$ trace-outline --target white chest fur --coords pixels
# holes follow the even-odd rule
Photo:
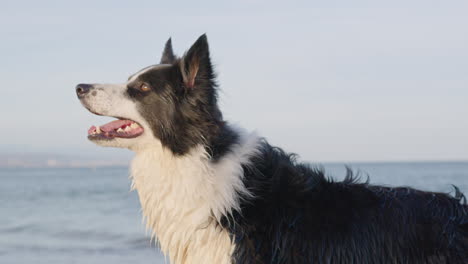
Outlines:
[[[168,150],[164,148],[158,143],[152,147],[139,151],[132,163],[131,170],[133,181],[133,187],[138,193],[147,227],[152,230],[152,236],[157,239],[163,252],[169,256],[171,263],[217,263],[224,264],[231,263],[231,255],[233,248],[228,232],[215,224],[221,217],[239,208],[239,193],[248,196],[248,192],[242,182],[243,175],[242,164],[247,165],[251,156],[257,152],[259,141],[255,135],[242,136],[239,144],[235,145],[229,153],[215,163],[211,162],[202,146],[195,147],[185,156],[175,156]]]

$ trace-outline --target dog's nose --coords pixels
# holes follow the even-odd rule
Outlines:
[[[88,93],[91,89],[93,86],[89,84],[78,84],[76,87],[76,92],[78,96],[78,97],[82,97]]]

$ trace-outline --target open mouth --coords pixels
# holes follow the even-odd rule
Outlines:
[[[88,131],[88,139],[103,139],[126,138],[134,138],[139,136],[143,134],[144,130],[137,122],[130,120],[119,119],[106,124],[101,126],[92,126]]]

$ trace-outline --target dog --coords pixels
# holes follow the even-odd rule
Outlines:
[[[358,180],[350,170],[343,181],[337,182],[325,176],[323,170],[298,162],[295,156],[269,144],[265,139],[225,122],[218,106],[217,84],[206,35],[201,35],[182,57],[174,56],[171,39],[167,41],[159,64],[147,67],[132,75],[123,84],[79,84],[76,88],[77,95],[83,106],[95,114],[113,117],[117,120],[101,126],[92,126],[88,132],[88,139],[100,146],[127,148],[136,153],[131,165],[132,189],[137,190],[145,221],[164,254],[174,263],[243,263],[343,263],[347,264],[424,263],[445,263],[449,264],[468,263],[468,208],[466,200],[456,187],[454,196],[442,193],[426,192],[409,188],[392,188],[372,185]]]

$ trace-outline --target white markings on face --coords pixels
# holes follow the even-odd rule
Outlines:
[[[145,147],[149,147],[154,140],[158,140],[152,135],[152,130],[144,118],[142,117],[137,108],[137,102],[131,99],[127,93],[128,85],[138,79],[143,74],[151,70],[169,67],[172,65],[166,64],[160,64],[147,67],[132,75],[126,83],[118,84],[93,84],[93,91],[87,96],[81,99],[82,104],[90,111],[97,114],[132,120],[138,123],[143,127],[145,132],[140,136],[136,138],[117,138],[110,140],[96,140],[95,143],[102,146],[128,148],[136,151]]]
[[[94,113],[106,116],[133,120],[141,125],[144,130],[143,134],[135,138],[116,138],[108,140],[94,140],[92,141],[101,146],[127,148],[131,149],[138,148],[141,144],[141,142],[153,138],[150,127],[138,111],[136,102],[127,96],[127,83],[121,84],[93,84],[93,91],[87,96],[81,99],[82,104],[89,110]]]
[[[93,84],[93,90],[90,95],[83,99],[82,100],[85,105],[91,111],[102,115],[111,116],[130,118],[135,117],[135,111],[131,105],[131,101],[125,96],[126,88],[127,90],[126,84]]]

